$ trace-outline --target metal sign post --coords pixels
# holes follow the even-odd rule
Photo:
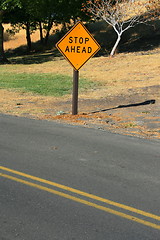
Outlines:
[[[99,51],[100,47],[100,46],[93,37],[83,24],[81,22],[77,22],[67,34],[55,45],[58,49],[68,61],[72,66],[74,68],[73,73],[73,87],[72,108],[72,114],[75,115],[78,113],[78,88],[79,70],[85,63]]]
[[[78,89],[79,75],[79,71],[74,69],[73,70],[73,88],[72,103],[72,115],[77,115],[78,111]]]

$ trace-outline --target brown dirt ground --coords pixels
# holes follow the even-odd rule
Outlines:
[[[94,99],[79,97],[79,111],[78,115],[74,116],[71,113],[71,105],[72,105],[70,97],[57,98],[51,97],[45,97],[19,92],[4,90],[0,89],[0,112],[2,113],[31,118],[40,119],[45,119],[53,121],[57,121],[75,125],[82,125],[86,127],[110,131],[115,133],[119,133],[124,135],[128,135],[151,139],[160,139],[160,99],[158,96],[157,86],[153,87],[144,87],[144,94],[139,94],[132,89],[128,95],[123,94],[116,96],[111,96],[104,98]]]

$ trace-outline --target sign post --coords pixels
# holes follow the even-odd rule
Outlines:
[[[83,22],[77,22],[67,33],[56,45],[57,48],[68,61],[72,66],[74,68],[73,73],[73,87],[72,108],[72,115],[76,115],[78,112],[78,87],[79,73],[79,69],[92,57],[100,50],[100,46],[82,23]]]
[[[77,115],[78,111],[78,92],[79,76],[79,71],[74,69],[73,70],[73,88],[72,103],[72,115]]]

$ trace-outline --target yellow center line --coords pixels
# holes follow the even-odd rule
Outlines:
[[[138,218],[121,212],[116,211],[112,209],[102,206],[99,205],[82,199],[72,196],[68,194],[51,189],[40,185],[23,180],[9,175],[0,173],[0,176],[17,182],[22,183],[29,186],[45,191],[46,191],[53,194],[66,198],[82,204],[93,207],[100,210],[104,211],[108,213],[113,214],[126,219],[139,223],[152,228],[160,230],[160,225],[155,224]]]
[[[10,172],[17,175],[22,176],[29,179],[33,180],[50,185],[70,192],[78,194],[82,196],[102,202],[106,203],[113,206],[124,209],[128,211],[133,212],[137,214],[143,215],[143,216],[147,217],[160,221],[160,216],[150,213],[134,208],[123,204],[119,203],[103,198],[96,196],[92,194],[87,193],[73,188],[63,185],[53,182],[43,179],[37,177],[24,173],[11,169],[1,166],[0,165],[0,169],[5,171]]]

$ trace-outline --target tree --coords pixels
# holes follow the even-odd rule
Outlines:
[[[4,35],[4,30],[3,23],[5,23],[9,22],[9,19],[10,15],[14,8],[20,7],[20,1],[18,0],[0,0],[0,64],[9,63],[9,62],[6,57],[5,55],[4,48],[4,43],[3,45],[4,41],[3,37]]]
[[[149,3],[148,1],[143,1],[123,0],[89,0],[84,6],[84,8],[93,18],[103,20],[113,27],[113,28],[117,35],[117,39],[114,45],[110,54],[112,56],[114,55],[117,47],[119,43],[124,32],[131,28],[135,27],[138,24],[145,23],[147,20],[145,13],[147,7]]]
[[[40,21],[42,13],[42,9],[41,7],[44,2],[44,0],[32,0],[34,1],[26,0],[20,0],[21,4],[21,8],[15,10],[15,11],[12,17],[11,21],[13,29],[12,30],[17,32],[18,31],[22,28],[23,29],[25,29],[26,33],[27,48],[28,52],[30,52],[32,47],[31,42],[31,35],[37,28],[37,22]]]
[[[81,12],[82,4],[83,4],[87,1],[83,0],[62,0],[60,1],[61,3],[60,8],[59,10],[61,10],[63,7],[63,11],[60,11],[59,11],[61,16],[61,19],[65,22],[70,22],[68,21],[73,20],[74,23],[78,20],[80,19],[83,20],[89,19],[88,18],[84,12],[82,10]]]
[[[32,47],[31,42],[31,35],[34,30],[36,30],[36,26],[35,22],[36,20],[38,4],[41,2],[38,0],[31,1],[29,0],[21,0],[21,7],[20,11],[21,13],[19,18],[18,21],[23,29],[27,30],[26,31],[27,48],[28,52],[30,52]]]
[[[70,20],[73,20],[74,23],[77,19],[87,19],[85,13],[81,11],[82,5],[85,1],[86,0],[57,0],[53,2],[53,0],[47,0],[48,1],[46,5],[43,9],[45,8],[46,15],[44,21],[44,22],[46,25],[45,30],[46,28],[45,44],[47,43],[50,31],[53,25],[53,23],[57,24],[58,23],[62,23],[64,27],[63,28],[65,31],[67,24],[65,23],[70,23]],[[46,4],[46,0],[45,1]]]
[[[60,20],[60,12],[62,12],[61,0],[36,0],[39,1],[39,4],[38,4],[36,13],[34,12],[35,19],[38,25],[38,27],[40,31],[40,35],[41,43],[47,45],[48,40],[53,24],[59,22]],[[46,31],[45,39],[44,39],[42,30],[45,29]]]

